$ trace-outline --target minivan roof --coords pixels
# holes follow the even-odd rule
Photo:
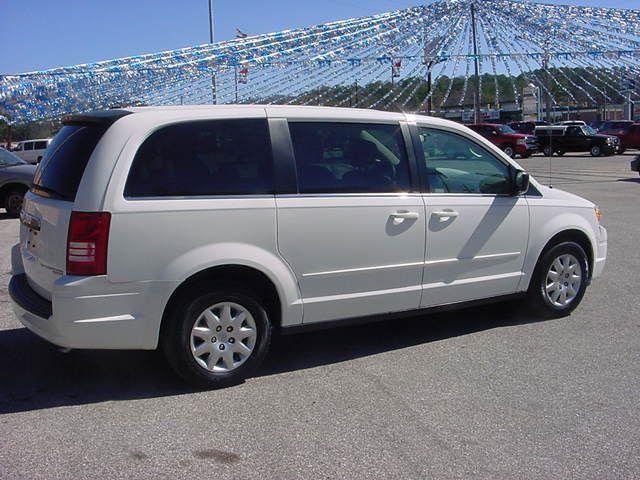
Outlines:
[[[158,106],[124,107],[120,109],[94,111],[66,117],[64,124],[85,123],[112,123],[121,118],[130,114],[141,114],[162,117],[162,120],[170,120],[174,117],[183,120],[185,115],[191,112],[200,119],[209,112],[219,115],[228,112],[237,114],[238,110],[257,111],[262,111],[269,117],[284,117],[311,120],[338,120],[343,119],[356,120],[379,120],[396,121],[403,120],[414,121],[420,119],[427,122],[431,125],[458,128],[463,127],[460,123],[436,117],[430,117],[418,114],[391,112],[369,109],[348,108],[344,107],[280,105],[242,104],[244,105],[229,104],[231,105],[176,105]]]

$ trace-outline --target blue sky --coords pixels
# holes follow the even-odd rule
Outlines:
[[[0,0],[0,73],[15,73],[166,50],[209,42],[207,0]],[[362,16],[423,3],[416,0],[215,0],[216,40],[233,38],[236,26],[249,33],[262,33],[304,26],[356,16]],[[565,3],[595,6],[625,8],[638,8],[638,0],[547,0],[547,3]]]

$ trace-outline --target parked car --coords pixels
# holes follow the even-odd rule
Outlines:
[[[603,271],[607,248],[607,231],[599,224],[600,213],[593,203],[559,189],[542,186],[501,150],[468,128],[444,119],[367,110],[319,107],[204,106],[129,108],[68,117],[39,169],[21,214],[20,243],[13,247],[9,293],[18,319],[32,331],[53,343],[66,348],[119,349],[162,349],[176,372],[197,386],[225,386],[244,379],[264,358],[274,331],[285,333],[429,311],[443,306],[458,307],[516,297],[542,316],[562,317],[577,307],[592,279]]]
[[[0,148],[0,207],[4,208],[8,215],[16,217],[19,215],[22,205],[24,196],[31,184],[33,179],[36,167],[28,164],[12,153],[3,148]]]
[[[18,142],[13,150],[14,153],[28,163],[32,164],[36,164],[40,162],[44,156],[46,150],[52,139],[35,139],[33,140],[27,140]]]
[[[598,133],[615,136],[619,139],[619,146],[618,153],[622,153],[628,148],[640,149],[640,123],[636,123],[628,121],[613,121],[609,122],[605,122]]]
[[[512,128],[515,132],[523,134],[531,135],[535,135],[535,126],[542,126],[549,125],[549,123],[545,121],[515,121],[513,122],[509,122],[507,125]]]
[[[508,156],[513,157],[518,154],[525,159],[538,151],[538,145],[536,137],[515,132],[512,128],[506,125],[485,123],[477,124],[468,125],[468,127],[486,138],[505,152]]]
[[[590,152],[591,156],[612,155],[619,149],[619,139],[613,136],[598,134],[590,126],[568,125],[556,125],[554,126],[536,127],[536,136],[541,149],[546,156],[551,156],[555,153],[559,155],[563,155],[567,152]]]
[[[623,131],[633,124],[635,122],[628,120],[614,120],[610,121],[607,121],[600,124],[598,131],[600,133],[612,134],[614,132],[618,132]]]
[[[640,173],[640,155],[637,155],[631,162],[630,166],[632,171],[635,171]]]

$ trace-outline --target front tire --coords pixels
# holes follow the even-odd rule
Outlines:
[[[185,381],[199,388],[219,388],[238,384],[248,377],[262,362],[268,350],[271,338],[272,327],[266,311],[260,303],[241,287],[236,288],[227,288],[211,292],[196,292],[180,300],[169,314],[163,329],[161,341],[163,350],[170,365]]]
[[[509,145],[508,145],[504,147],[503,150],[509,157],[513,158],[515,155],[515,151],[513,147]]]
[[[553,151],[551,147],[547,146],[543,148],[543,152],[545,156],[549,157],[553,156]]]
[[[582,247],[574,242],[568,241],[556,245],[544,252],[537,264],[527,295],[527,302],[532,309],[546,318],[559,318],[570,314],[580,303],[585,293],[589,275],[589,266],[587,256]]]
[[[596,157],[601,156],[602,154],[602,150],[600,146],[595,145],[591,147],[590,152],[591,156]]]

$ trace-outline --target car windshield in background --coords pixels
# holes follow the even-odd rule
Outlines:
[[[0,148],[0,167],[19,165],[25,164],[27,163],[14,154],[10,152],[3,148]]]
[[[587,135],[595,135],[597,134],[596,130],[592,128],[593,127],[587,125],[582,127],[584,131],[585,131]]]
[[[502,125],[498,127],[498,131],[501,133],[506,134],[513,134],[517,133],[516,131],[509,126],[505,125]]]
[[[105,131],[105,127],[93,125],[72,125],[63,127],[50,144],[41,163],[36,172],[33,184],[33,190],[40,195],[69,201],[74,201],[84,170],[95,147]]]

